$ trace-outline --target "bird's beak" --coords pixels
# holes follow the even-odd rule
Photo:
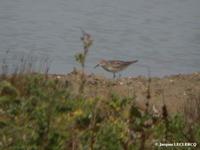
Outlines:
[[[96,68],[100,65],[98,64],[93,67]]]

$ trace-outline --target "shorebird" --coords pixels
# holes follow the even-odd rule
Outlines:
[[[134,63],[138,62],[138,60],[129,61],[113,60],[106,60],[102,59],[95,67],[95,68],[99,66],[100,66],[105,70],[109,72],[112,72],[113,74],[113,78],[114,78],[117,76],[114,74],[123,70],[129,66],[130,65]]]

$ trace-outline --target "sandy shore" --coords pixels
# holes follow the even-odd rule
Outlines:
[[[145,109],[145,104],[147,100],[148,91],[148,87],[150,84],[150,100],[149,98],[150,107],[153,107],[153,104],[159,111],[164,103],[166,104],[168,109],[170,113],[182,112],[185,105],[186,104],[194,99],[200,99],[200,72],[197,72],[189,74],[182,74],[167,76],[161,78],[157,77],[152,77],[150,83],[148,78],[142,76],[134,77],[129,77],[117,79],[113,80],[114,79],[108,79],[104,77],[92,74],[85,75],[86,79],[84,94],[87,97],[92,97],[107,98],[110,94],[114,94],[121,97],[135,97],[136,103],[141,109]],[[66,75],[50,75],[51,77],[59,80],[69,84],[71,88],[73,88],[72,92],[78,92],[78,88],[81,82],[81,75],[78,71],[74,71]]]

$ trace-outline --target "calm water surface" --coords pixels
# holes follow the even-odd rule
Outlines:
[[[152,71],[152,75],[159,76],[181,73],[188,73],[196,71],[200,71],[200,0],[100,0],[8,0],[0,0],[0,61],[5,57],[5,51],[9,49],[12,54],[11,60],[15,63],[21,59],[17,55],[29,54],[40,57],[47,56],[52,60],[50,73],[69,73],[73,68],[78,66],[74,59],[74,54],[81,50],[80,33],[80,27],[91,33],[95,41],[92,47],[87,60],[87,70],[98,74],[111,76],[101,69],[92,69],[100,58],[111,59],[120,59],[124,60],[139,59],[138,64],[133,65],[121,74],[124,76],[147,74],[147,70],[144,66],[149,66]],[[37,59],[32,60],[37,62]]]

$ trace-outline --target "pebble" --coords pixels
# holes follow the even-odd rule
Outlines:
[[[60,76],[56,76],[56,79],[60,79],[62,77]]]
[[[124,83],[123,82],[119,82],[120,85],[124,85]]]

